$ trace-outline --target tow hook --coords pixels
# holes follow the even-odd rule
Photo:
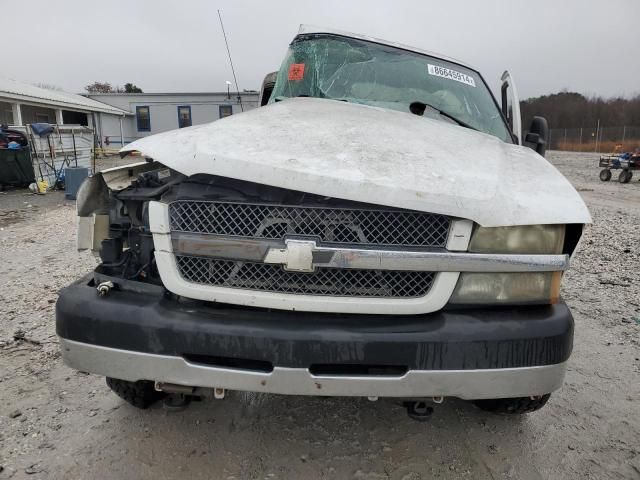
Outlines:
[[[195,387],[186,386],[169,383],[159,382],[155,382],[154,389],[158,392],[163,392],[168,395],[163,400],[164,407],[168,410],[173,411],[182,411],[190,404],[193,399],[193,394],[197,391]]]
[[[177,412],[185,409],[191,402],[193,398],[192,396],[179,393],[169,393],[163,400],[164,407],[168,410]]]
[[[100,296],[103,297],[107,296],[110,291],[114,286],[114,284],[110,281],[100,283],[97,287],[97,291]]]
[[[428,420],[433,413],[434,410],[433,407],[427,405],[426,401],[408,401],[403,403],[405,408],[406,408],[408,416],[412,419],[417,421],[424,422]]]

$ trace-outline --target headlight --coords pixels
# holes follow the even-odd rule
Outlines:
[[[556,254],[561,253],[563,249],[565,225],[526,225],[513,227],[477,227],[472,235],[468,251],[475,253],[534,254]]]
[[[450,300],[451,304],[546,304],[558,302],[562,272],[524,272],[522,273],[462,273]],[[477,227],[472,235],[468,250],[473,253],[522,254],[561,254],[563,249],[565,230],[565,225],[527,225],[511,227]]]
[[[534,273],[465,273],[461,274],[453,294],[449,301],[453,304],[542,304],[557,303],[559,297],[560,283],[562,272],[536,272]]]

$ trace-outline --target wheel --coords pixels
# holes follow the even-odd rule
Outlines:
[[[622,170],[619,175],[618,180],[621,183],[627,183],[631,180],[632,174],[632,172],[627,170]]]
[[[142,409],[146,409],[154,403],[164,398],[165,392],[159,392],[154,389],[154,383],[149,381],[141,381],[133,382],[107,377],[106,382],[108,386],[114,393],[127,402],[135,407]]]
[[[532,397],[524,397],[497,399],[492,399],[478,400],[472,401],[476,406],[483,410],[493,413],[506,415],[531,413],[540,409],[546,404],[550,397],[550,393],[545,395]]]
[[[610,170],[608,169],[602,169],[599,175],[600,180],[603,181],[608,181],[610,180],[612,175]]]

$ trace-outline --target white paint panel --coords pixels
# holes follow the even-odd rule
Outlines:
[[[591,223],[591,217],[582,199],[565,177],[533,150],[504,142],[495,137],[438,120],[380,108],[314,98],[295,98],[273,104],[208,124],[164,133],[136,141],[121,151],[136,151],[186,175],[201,173],[216,175],[343,199],[436,213],[469,219],[483,226],[502,226],[536,224]]]
[[[468,247],[471,237],[473,226],[473,222],[466,220],[454,220],[451,225],[447,245],[447,249],[451,251],[466,251]]]
[[[170,222],[167,204],[155,201],[151,201],[149,204],[149,209],[150,229],[152,233],[166,234],[170,233]]]

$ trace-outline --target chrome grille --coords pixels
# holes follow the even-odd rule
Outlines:
[[[433,283],[435,276],[434,272],[318,268],[312,273],[291,272],[284,270],[280,265],[222,260],[210,258],[177,255],[176,260],[180,274],[187,281],[206,285],[293,294],[360,297],[407,298],[421,297],[427,294]]]
[[[428,213],[398,210],[355,209],[237,203],[206,201],[179,200],[171,203],[169,207],[171,231],[271,239],[281,239],[287,235],[317,236],[322,242],[347,244],[389,246],[445,247],[450,225],[450,217]]]

